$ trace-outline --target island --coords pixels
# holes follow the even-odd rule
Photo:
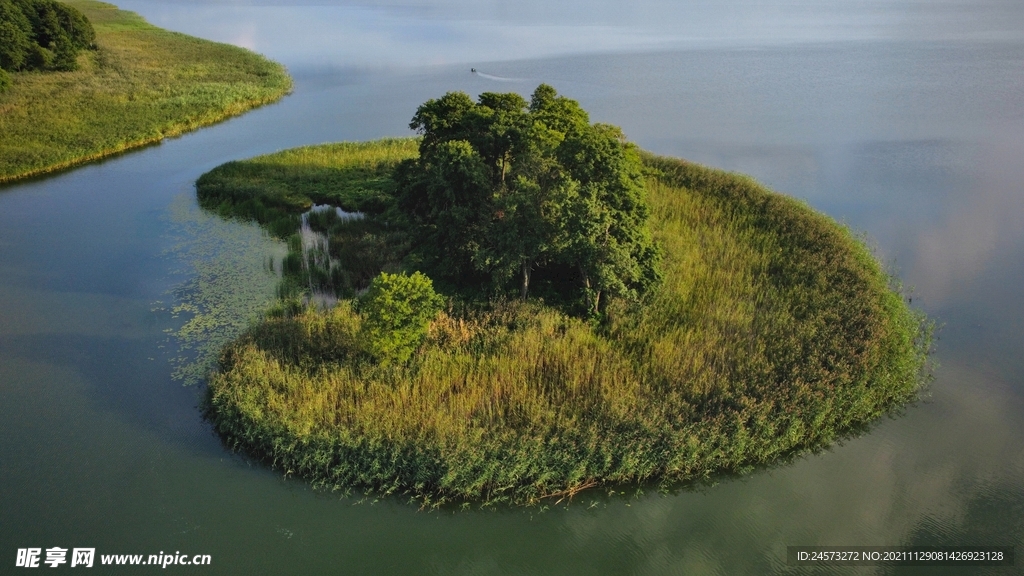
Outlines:
[[[751,178],[639,150],[614,126],[593,123],[578,103],[541,84],[528,101],[515,93],[449,94],[422,104],[410,122],[419,138],[308,146],[219,166],[196,181],[200,205],[225,217],[257,222],[287,243],[280,300],[223,352],[206,388],[205,411],[228,446],[326,489],[395,495],[428,507],[446,505],[552,505],[589,489],[652,486],[666,488],[765,466],[832,445],[915,400],[927,381],[931,323],[909,305],[897,282],[851,231],[803,203],[766,189]]]
[[[291,79],[282,66],[243,48],[208,41],[154,27],[132,12],[122,11],[109,4],[88,0],[0,0],[0,183],[51,172],[163,140],[280,99],[291,90]]]

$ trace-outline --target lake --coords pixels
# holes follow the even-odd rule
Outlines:
[[[129,1],[120,3],[161,27],[252,48],[288,66],[296,80],[294,93],[280,102],[195,133],[64,173],[0,188],[0,573],[12,573],[18,547],[95,547],[98,554],[210,554],[209,568],[168,567],[202,574],[728,574],[813,573],[785,565],[787,545],[1006,545],[1024,551],[1024,97],[1024,6],[1015,1],[806,1],[471,2],[467,0],[268,2]],[[196,208],[193,181],[222,162],[304,144],[406,135],[417,104],[450,90],[531,92],[542,81],[580,102],[595,121],[617,124],[642,148],[752,175],[861,232],[913,293],[913,302],[941,324],[936,345],[937,375],[924,400],[832,450],[695,490],[625,499],[584,493],[566,508],[423,512],[403,502],[322,493],[226,450],[197,410],[200,389],[172,378],[180,344],[170,335],[189,317],[172,313],[175,303],[200,302],[217,318],[241,323],[273,296],[274,277],[267,263],[282,249],[252,226],[218,221]],[[913,568],[835,568],[832,573],[916,573]],[[957,574],[964,569],[920,568],[922,574]]]

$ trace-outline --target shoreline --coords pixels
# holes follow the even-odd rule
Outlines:
[[[749,177],[644,152],[655,236],[668,253],[665,285],[643,306],[620,310],[604,326],[589,325],[537,301],[448,308],[410,366],[391,369],[359,359],[359,315],[347,299],[328,311],[284,301],[222,351],[220,368],[208,381],[206,413],[227,445],[321,488],[403,496],[428,507],[457,503],[538,505],[553,494],[570,497],[586,489],[699,482],[719,474],[744,473],[834,445],[915,401],[929,379],[930,321],[912,308],[870,251],[846,228],[795,199],[768,190]],[[373,154],[387,150],[381,142],[308,146],[223,165],[200,178],[200,202],[224,217],[255,221],[287,238],[288,215],[311,201],[301,195],[329,181],[350,183],[378,172],[365,169]],[[359,203],[358,185],[331,200],[350,207]]]
[[[85,13],[97,31],[96,48],[79,55],[79,70],[67,72],[13,72],[14,83],[0,98],[0,126],[5,134],[0,139],[0,185],[60,172],[142,148],[233,118],[253,109],[279,101],[292,90],[292,80],[283,66],[243,48],[192,37],[153,26],[136,14],[110,4],[88,0],[70,0],[66,2]]]

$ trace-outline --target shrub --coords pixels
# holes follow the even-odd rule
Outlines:
[[[0,93],[5,92],[10,86],[12,82],[11,76],[7,72],[0,68]]]
[[[427,335],[430,323],[441,309],[444,300],[434,291],[430,278],[418,272],[411,275],[382,273],[374,279],[359,303],[359,309],[365,315],[360,334],[367,351],[381,363],[405,363]]]

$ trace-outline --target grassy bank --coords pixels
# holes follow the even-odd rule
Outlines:
[[[381,212],[386,208],[395,189],[390,173],[398,162],[417,155],[417,139],[387,139],[364,143],[339,143],[295,148],[245,160],[229,162],[203,175],[196,183],[198,200],[201,206],[224,216],[256,221],[278,236],[287,237],[297,229],[297,217],[315,204],[329,204],[351,212]]]
[[[719,472],[742,472],[803,450],[823,448],[915,398],[922,384],[930,333],[926,319],[912,311],[867,249],[843,227],[795,201],[767,190],[748,178],[672,159],[647,155],[645,161],[654,235],[665,251],[664,283],[640,305],[612,307],[601,323],[582,321],[538,302],[453,303],[432,324],[429,337],[408,366],[377,366],[357,340],[363,318],[347,300],[327,311],[283,303],[222,353],[220,371],[209,379],[209,416],[231,446],[323,486],[402,495],[428,505],[454,501],[548,503],[593,486],[698,480]],[[338,169],[348,175],[347,207],[358,206],[360,189],[377,199],[389,189],[380,172],[357,169],[372,162],[365,158]],[[218,204],[223,213],[249,200],[240,194]],[[268,175],[287,173],[283,167],[264,161]],[[261,179],[254,163],[242,183]],[[373,174],[365,186],[357,184],[359,174]],[[224,179],[218,198],[231,198]],[[348,151],[364,153],[373,148],[349,145]],[[314,156],[312,147],[294,158]]]
[[[0,183],[57,170],[158,141],[215,122],[278,99],[291,89],[291,80],[281,66],[247,50],[156,28],[134,13],[122,11],[109,4],[87,0],[67,0],[69,4],[81,10],[95,27],[97,49],[83,51],[78,57],[78,70],[65,72],[12,72],[12,85],[0,95]]]

